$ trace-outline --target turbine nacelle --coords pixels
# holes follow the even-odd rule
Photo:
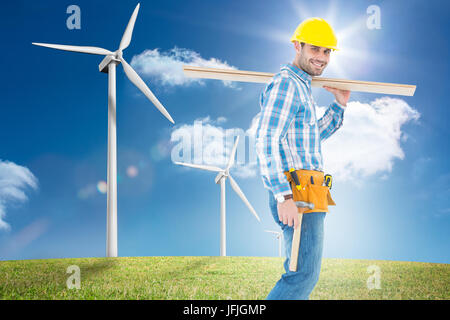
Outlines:
[[[268,230],[263,230],[266,232],[275,234],[277,240],[278,239],[281,237],[282,237],[282,233],[280,232]]]
[[[114,55],[108,55],[103,59],[99,65],[99,71],[103,73],[108,73],[108,67],[110,63],[116,63],[117,65],[121,63],[121,60],[116,57],[118,56]]]
[[[225,171],[223,171],[219,173],[215,178],[215,183],[217,184],[221,182],[219,181],[223,178],[225,179],[229,176],[229,172]]]

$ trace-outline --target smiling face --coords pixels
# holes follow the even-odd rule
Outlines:
[[[331,49],[323,47],[313,46],[315,45],[305,44],[301,45],[298,41],[294,42],[296,51],[296,55],[295,59],[293,63],[295,65],[312,76],[320,76],[329,62],[330,57]]]

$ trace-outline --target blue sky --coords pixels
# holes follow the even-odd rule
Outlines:
[[[448,80],[448,52],[449,4],[437,1],[153,1],[142,1],[131,44],[123,54],[175,119],[174,126],[129,82],[119,65],[117,75],[118,222],[119,256],[219,256],[219,186],[214,184],[214,173],[176,166],[173,161],[177,132],[192,133],[195,120],[203,125],[205,135],[216,133],[230,137],[233,131],[250,135],[238,155],[238,163],[231,172],[263,221],[259,224],[227,184],[227,254],[235,256],[277,256],[277,242],[265,229],[278,230],[269,212],[267,191],[263,187],[250,147],[252,122],[259,112],[259,95],[264,88],[262,84],[228,83],[214,80],[190,81],[179,77],[182,62],[232,67],[244,70],[277,72],[282,64],[293,61],[294,50],[288,38],[305,17],[317,16],[328,19],[337,32],[340,49],[322,76],[418,85],[414,97],[352,93],[341,131],[324,143],[325,170],[334,174],[333,196],[337,204],[326,217],[324,257],[418,261],[450,263],[450,194]],[[2,99],[0,113],[0,222],[0,260],[105,256],[106,194],[97,190],[98,181],[106,181],[107,134],[107,76],[97,71],[102,57],[54,50],[32,46],[30,42],[42,42],[94,46],[116,50],[137,1],[82,1],[76,3],[63,1],[19,1],[1,4],[0,29],[3,44],[0,85]],[[68,30],[66,8],[74,3],[81,8],[81,30]],[[381,29],[370,29],[366,26],[368,5],[378,5],[381,15]],[[329,92],[316,88],[312,92],[318,106],[327,106],[334,98]],[[229,141],[214,140],[203,147],[231,149]],[[203,158],[203,163],[218,164],[227,155],[210,155]]]

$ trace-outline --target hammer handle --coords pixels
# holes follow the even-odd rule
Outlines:
[[[291,254],[290,261],[289,270],[295,272],[297,271],[297,263],[300,245],[301,231],[301,227],[303,214],[298,213],[298,217],[299,223],[297,228],[294,231],[291,249]]]

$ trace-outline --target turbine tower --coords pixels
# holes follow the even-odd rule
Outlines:
[[[281,240],[283,236],[284,235],[280,232],[268,230],[265,230],[265,232],[272,233],[276,235],[276,239],[278,240],[278,256],[281,257]]]
[[[144,93],[144,94],[169,121],[174,123],[171,116],[136,72],[123,58],[123,50],[127,48],[131,41],[134,27],[140,6],[138,3],[129,21],[122,38],[118,49],[114,52],[99,47],[79,46],[39,43],[31,43],[34,45],[46,47],[60,50],[77,52],[100,55],[106,56],[99,66],[99,71],[108,74],[108,146],[107,169],[107,226],[106,257],[117,257],[118,253],[117,244],[117,176],[116,125],[116,66],[121,63],[126,75],[133,84]]]
[[[260,223],[260,219],[256,212],[249,202],[240,188],[236,182],[232,177],[229,172],[230,169],[233,165],[237,147],[239,140],[239,136],[237,136],[229,160],[225,169],[222,169],[214,166],[193,164],[179,162],[175,162],[176,164],[210,171],[219,172],[215,179],[215,183],[220,185],[221,189],[220,194],[221,194],[220,201],[220,256],[226,256],[226,218],[225,195],[225,182],[228,177],[232,188],[242,200]]]

